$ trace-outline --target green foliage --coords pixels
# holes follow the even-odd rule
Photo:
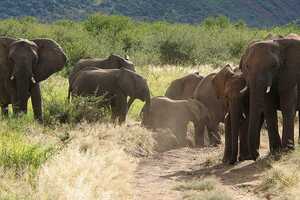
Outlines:
[[[227,17],[221,16],[209,18],[199,25],[173,24],[162,22],[149,23],[143,22],[137,22],[127,17],[117,16],[110,16],[99,14],[91,15],[91,16],[83,22],[74,22],[67,20],[62,20],[49,24],[42,23],[31,17],[22,18],[18,20],[12,19],[4,20],[0,21],[0,35],[4,36],[28,38],[47,37],[56,40],[63,48],[68,56],[69,61],[64,70],[60,73],[66,76],[70,71],[73,65],[80,59],[86,57],[106,57],[113,53],[119,54],[122,56],[128,55],[136,65],[162,64],[198,65],[202,64],[221,63],[231,61],[238,61],[245,48],[250,41],[264,38],[269,33],[285,35],[292,32],[299,33],[300,28],[293,23],[283,27],[277,27],[270,29],[252,29],[247,27],[244,22],[240,21],[236,23],[232,23]]]
[[[21,118],[13,118],[2,121],[1,120],[0,141],[0,167],[5,170],[7,169],[14,170],[15,173],[19,175],[26,171],[26,170],[34,174],[36,171],[47,158],[52,154],[54,149],[49,145],[43,146],[39,144],[35,144],[28,142],[24,139],[23,135],[30,122],[26,118],[25,116]]]
[[[94,122],[99,121],[103,122],[108,120],[109,113],[108,108],[104,106],[105,100],[101,97],[77,97],[73,98],[71,103],[67,98],[67,94],[68,88],[66,80],[60,77],[55,77],[48,80],[48,84],[43,86],[43,90],[48,92],[43,95],[43,99],[44,121],[45,125],[52,126],[58,125],[62,123],[72,123],[70,124],[78,123],[82,121]]]

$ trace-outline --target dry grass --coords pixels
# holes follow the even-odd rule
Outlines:
[[[222,185],[216,178],[212,177],[209,178],[197,179],[180,183],[180,184],[175,187],[176,190],[184,191],[185,192],[184,199],[189,200],[233,200],[233,199],[228,191]]]
[[[78,200],[85,199],[89,200],[98,199],[133,199],[133,186],[132,184],[137,162],[136,156],[147,156],[158,150],[165,149],[164,145],[169,145],[168,138],[169,134],[162,134],[157,141],[153,138],[159,133],[153,133],[137,125],[119,126],[115,127],[110,124],[82,124],[70,132],[71,141],[64,150],[44,165],[41,169],[38,178],[38,199]]]

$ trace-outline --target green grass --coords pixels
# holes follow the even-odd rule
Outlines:
[[[45,145],[31,143],[27,141],[25,135],[32,122],[27,116],[25,116],[19,119],[9,119],[1,121],[0,138],[0,167],[7,169],[13,169],[16,174],[22,174],[26,169],[34,173],[40,166],[52,153],[54,149],[51,145]]]

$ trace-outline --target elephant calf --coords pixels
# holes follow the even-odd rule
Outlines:
[[[110,106],[112,111],[112,119],[114,123],[117,118],[119,119],[119,123],[123,123],[125,121],[128,109],[127,100],[128,96],[134,99],[136,98],[146,102],[148,105],[150,101],[150,94],[147,82],[143,77],[132,71],[122,68],[120,69],[98,69],[83,71],[78,72],[78,74],[70,84],[69,89],[72,96],[101,96],[105,95],[105,99],[108,100]]]
[[[207,123],[209,116],[207,108],[200,102],[194,99],[182,100],[173,100],[166,97],[155,97],[151,99],[151,103],[144,106],[141,113],[142,117],[142,125],[148,128],[157,129],[164,129],[169,128],[175,135],[180,145],[184,146],[188,144],[188,140],[186,139],[187,129],[188,122],[193,122],[196,129],[196,125],[200,123]]]
[[[218,126],[219,128],[219,123],[224,122],[226,111],[225,101],[217,98],[217,95],[214,89],[214,87],[212,81],[216,75],[215,73],[212,73],[202,79],[202,80],[197,86],[194,92],[194,93],[193,97],[202,103],[206,106],[210,114],[209,126],[208,127],[210,142],[213,145],[217,145],[221,143],[221,137],[219,133]],[[202,124],[199,124],[200,127],[196,130],[199,130],[199,133],[197,133],[196,142],[196,144],[200,146],[204,144],[204,137]]]
[[[227,114],[225,120],[225,149],[224,153],[223,162],[233,164],[237,161],[237,156],[239,151],[239,161],[250,159],[250,155],[248,149],[248,139],[247,135],[249,119],[249,93],[239,93],[245,87],[246,83],[239,69],[233,70],[230,65],[226,65],[223,69],[218,72],[212,81],[218,98],[223,99],[226,103],[227,110]]]
[[[197,86],[203,78],[198,72],[194,72],[196,73],[192,73],[180,78],[175,80],[171,82],[170,86],[168,87],[166,91],[165,96],[171,99],[178,100],[192,98],[193,96],[194,91]]]

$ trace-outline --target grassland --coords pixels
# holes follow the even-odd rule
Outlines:
[[[0,199],[106,199],[134,199],[134,174],[141,157],[145,157],[155,154],[159,145],[166,145],[169,140],[157,139],[156,134],[142,128],[138,124],[140,110],[143,102],[136,101],[130,111],[127,124],[121,127],[115,127],[104,120],[95,123],[77,122],[72,120],[68,123],[61,123],[61,117],[67,115],[72,118],[81,112],[76,106],[66,103],[67,89],[68,85],[66,77],[72,66],[79,58],[88,56],[105,57],[111,53],[128,54],[136,65],[137,71],[147,79],[153,96],[163,95],[167,86],[172,80],[192,71],[199,71],[204,75],[216,70],[226,62],[237,63],[240,55],[248,42],[252,40],[264,37],[270,32],[276,34],[299,33],[299,28],[294,26],[279,27],[267,30],[251,29],[243,25],[231,24],[227,20],[218,19],[207,21],[201,25],[197,26],[161,23],[146,23],[136,22],[124,17],[109,17],[96,15],[83,22],[60,21],[52,24],[42,24],[31,18],[16,20],[9,19],[0,21],[0,35],[5,36],[30,38],[43,37],[49,37],[58,41],[64,48],[69,58],[68,64],[63,71],[42,83],[43,103],[45,120],[45,124],[41,125],[35,122],[30,108],[28,115],[18,118],[0,119]],[[257,192],[261,195],[273,194],[280,199],[290,192],[290,199],[296,199],[298,186],[299,151],[297,150],[277,162],[270,162],[270,167],[262,172],[264,176],[260,178],[261,184],[257,188]],[[213,200],[215,193],[223,192],[224,186],[216,187],[210,191],[197,189],[199,185],[211,184],[211,182],[199,183],[186,181],[180,190],[187,190],[187,199],[203,199],[207,192]],[[216,161],[210,163],[218,163],[220,159],[216,157]],[[189,191],[196,185],[196,191]]]

